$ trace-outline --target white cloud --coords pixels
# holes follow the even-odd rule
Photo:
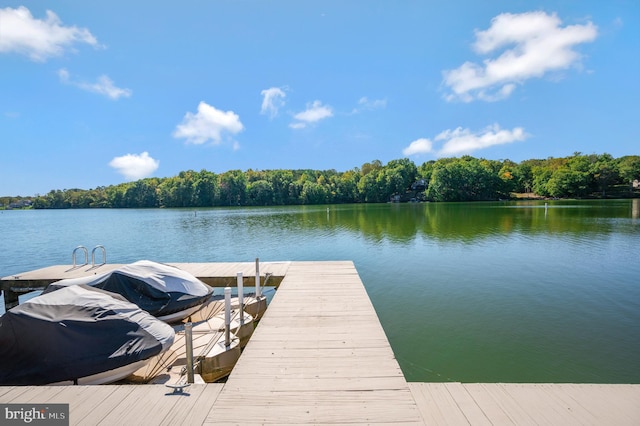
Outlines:
[[[385,99],[380,99],[370,100],[366,96],[360,98],[358,102],[358,106],[352,110],[352,114],[360,113],[365,110],[370,110],[381,109],[386,108],[387,100]]]
[[[440,149],[436,150],[436,156],[441,157],[471,154],[472,152],[498,145],[506,144],[527,139],[530,135],[526,133],[522,127],[517,127],[510,130],[502,130],[498,124],[494,124],[480,131],[476,132],[459,127],[453,130],[448,129],[437,135],[433,140],[422,138],[415,140],[403,150],[403,155],[408,156],[429,153],[433,151],[434,144],[441,143],[442,145]]]
[[[123,175],[128,180],[136,180],[148,177],[159,167],[159,160],[152,159],[146,151],[140,154],[127,154],[123,156],[114,158],[109,162],[109,166],[115,169],[119,173]]]
[[[90,83],[79,81],[71,81],[69,72],[65,69],[59,69],[58,74],[61,82],[75,86],[86,91],[103,95],[108,97],[108,98],[116,100],[121,97],[130,97],[133,92],[129,89],[124,89],[116,87],[111,79],[105,75],[98,77],[97,83]]]
[[[497,145],[507,144],[517,141],[523,141],[529,137],[522,127],[517,127],[511,130],[502,130],[498,124],[495,124],[486,128],[479,132],[472,132],[468,129],[463,129],[459,127],[454,130],[445,130],[435,137],[435,141],[444,141],[444,144],[438,152],[438,156],[451,156],[463,154],[470,154],[475,151]]]
[[[358,103],[362,106],[372,109],[382,108],[386,107],[386,103],[387,103],[386,99],[380,99],[370,100],[366,97],[361,97]]]
[[[60,79],[63,83],[69,83],[70,78],[70,74],[69,73],[66,69],[63,68],[58,70],[58,75]]]
[[[298,121],[290,124],[289,127],[296,129],[304,128],[308,125],[333,116],[333,112],[331,106],[323,106],[319,100],[315,100],[312,104],[307,104],[307,109],[294,115],[294,119]]]
[[[583,25],[569,25],[561,28],[562,21],[554,14],[549,15],[543,12],[528,12],[520,14],[503,13],[492,19],[490,28],[484,31],[476,31],[476,40],[473,47],[476,52],[483,55],[502,52],[498,57],[485,59],[481,65],[467,61],[457,69],[443,71],[444,84],[452,91],[444,96],[448,101],[457,100],[468,102],[477,99],[488,101],[494,101],[506,98],[513,92],[516,86],[531,78],[542,77],[548,72],[566,69],[572,66],[580,66],[581,55],[572,49],[577,45],[595,40],[598,28],[590,22]]]
[[[403,150],[403,155],[408,156],[427,153],[431,152],[433,148],[433,144],[431,140],[424,138],[420,138],[410,143],[410,145]]]
[[[285,105],[284,98],[287,96],[282,88],[274,87],[269,88],[261,91],[261,95],[263,95],[263,99],[261,107],[261,114],[268,114],[270,118],[274,118],[278,114],[279,108]]]
[[[88,29],[74,26],[64,26],[56,14],[48,9],[45,20],[35,19],[27,7],[21,6],[15,9],[8,7],[0,10],[0,52],[14,52],[28,56],[32,60],[41,62],[52,56],[58,56],[75,43],[83,43],[98,47],[98,42]]]
[[[122,89],[114,86],[113,82],[107,75],[103,75],[98,77],[97,83],[81,83],[77,86],[88,91],[104,95],[112,99],[117,99],[121,97],[127,97],[131,96],[132,91],[129,89]]]
[[[239,116],[232,111],[222,111],[204,102],[200,102],[198,106],[198,110],[196,114],[189,112],[186,113],[181,124],[179,124],[173,134],[174,138],[184,138],[187,142],[197,144],[202,144],[208,141],[218,144],[222,141],[223,133],[236,134],[242,131],[244,127],[239,118]]]

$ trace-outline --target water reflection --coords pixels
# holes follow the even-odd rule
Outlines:
[[[289,229],[331,228],[348,230],[375,242],[380,242],[386,239],[400,243],[412,242],[417,236],[444,241],[462,242],[471,244],[483,239],[515,233],[526,235],[562,234],[587,235],[638,232],[631,227],[626,227],[623,221],[617,220],[628,218],[630,205],[633,201],[633,217],[638,217],[640,199],[611,202],[567,202],[551,201],[546,207],[544,202],[462,203],[442,203],[332,206],[329,212],[323,207],[302,207],[299,211],[279,216],[273,226]]]

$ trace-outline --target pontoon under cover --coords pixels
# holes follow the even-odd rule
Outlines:
[[[11,309],[0,317],[0,385],[40,385],[77,379],[118,368],[151,357],[168,349],[174,341],[175,333],[171,327],[118,295],[88,286],[78,285],[35,297]]]
[[[120,294],[128,300],[156,317],[165,317],[203,304],[213,293],[213,289],[188,272],[172,266],[147,260],[142,260],[125,266],[107,273],[80,278],[63,280],[50,284],[45,291],[45,293],[70,285],[83,284]]]

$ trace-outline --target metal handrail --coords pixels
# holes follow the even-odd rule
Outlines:
[[[76,266],[76,252],[81,248],[84,252],[85,256],[85,260],[83,264],[79,266],[82,266],[87,265],[89,257],[88,256],[88,252],[87,248],[81,245],[75,248],[72,253],[72,259],[74,269]]]
[[[92,260],[92,267],[95,266],[96,266],[95,261],[95,252],[97,249],[101,249],[102,251],[103,256],[103,260],[101,264],[99,265],[98,266],[106,264],[106,251],[105,247],[101,245],[98,245],[93,248],[91,256]]]

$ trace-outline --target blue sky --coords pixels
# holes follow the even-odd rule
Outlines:
[[[407,157],[419,164],[427,160],[468,154],[482,158],[521,160],[607,152],[615,157],[640,154],[640,2],[633,0],[587,1],[303,1],[106,1],[84,2],[61,0],[54,2],[32,1],[0,1],[0,195],[42,195],[53,189],[94,188],[146,177],[169,177],[188,169],[221,172],[234,169],[335,169],[343,172],[376,159],[383,161]]]

